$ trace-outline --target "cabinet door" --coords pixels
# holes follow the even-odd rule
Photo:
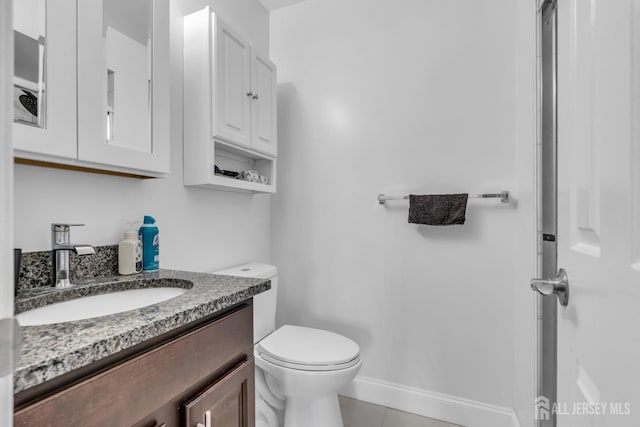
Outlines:
[[[251,63],[252,85],[251,84],[253,94],[252,101],[252,145],[255,149],[275,156],[277,153],[277,121],[276,66],[267,58],[261,55],[254,49],[252,49],[252,59]]]
[[[214,81],[212,95],[212,112],[213,136],[241,145],[250,146],[251,142],[250,136],[251,128],[250,124],[251,114],[250,68],[251,52],[250,45],[214,14],[212,18],[215,27],[213,31],[214,40],[213,44],[215,51],[212,68]]]
[[[55,156],[65,158],[75,158],[77,154],[76,119],[76,0],[21,0],[14,2],[15,67],[14,86],[14,123],[13,128],[15,155],[22,158],[40,159],[39,155]]]
[[[169,4],[163,0],[133,0],[126,2],[118,2],[107,0],[83,0],[78,3],[78,158],[83,161],[137,170],[142,172],[169,173]]]
[[[240,365],[205,390],[199,395],[185,405],[186,427],[211,427],[215,426],[234,427],[255,427],[255,405],[254,362],[252,358]]]

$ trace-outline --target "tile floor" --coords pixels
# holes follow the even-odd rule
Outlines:
[[[340,396],[339,400],[343,417],[344,427],[462,427],[456,425],[433,419],[419,416],[373,404]]]

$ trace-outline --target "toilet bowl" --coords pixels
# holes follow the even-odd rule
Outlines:
[[[256,427],[343,427],[342,419],[336,392],[356,376],[362,365],[358,346],[354,341],[335,333],[319,329],[290,325],[275,328],[275,312],[277,297],[277,269],[267,264],[250,263],[215,273],[220,274],[247,277],[270,278],[272,289],[254,297],[254,354],[256,369]]]
[[[267,385],[272,392],[285,399],[284,427],[342,427],[343,425],[336,392],[355,377],[362,365],[357,344],[342,336],[328,331],[289,325],[284,325],[255,345],[254,352],[256,366],[264,372]]]

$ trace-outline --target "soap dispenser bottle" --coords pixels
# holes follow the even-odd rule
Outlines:
[[[139,238],[139,235],[137,230],[139,222],[128,222],[124,235],[124,239],[118,244],[118,272],[122,275],[128,275],[142,272],[142,259],[143,255],[142,250],[142,243]]]
[[[159,269],[159,232],[158,228],[155,224],[155,219],[150,216],[144,216],[144,222],[139,231],[142,242],[143,254],[143,271],[154,271]]]

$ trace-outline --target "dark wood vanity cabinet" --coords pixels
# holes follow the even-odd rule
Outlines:
[[[80,426],[187,427],[254,427],[255,422],[253,340],[253,321],[251,305],[243,305],[220,317],[215,318],[189,330],[185,330],[127,358],[82,378],[68,378],[68,384],[34,397],[23,403],[17,394],[14,421],[15,427],[38,426],[65,427]]]

